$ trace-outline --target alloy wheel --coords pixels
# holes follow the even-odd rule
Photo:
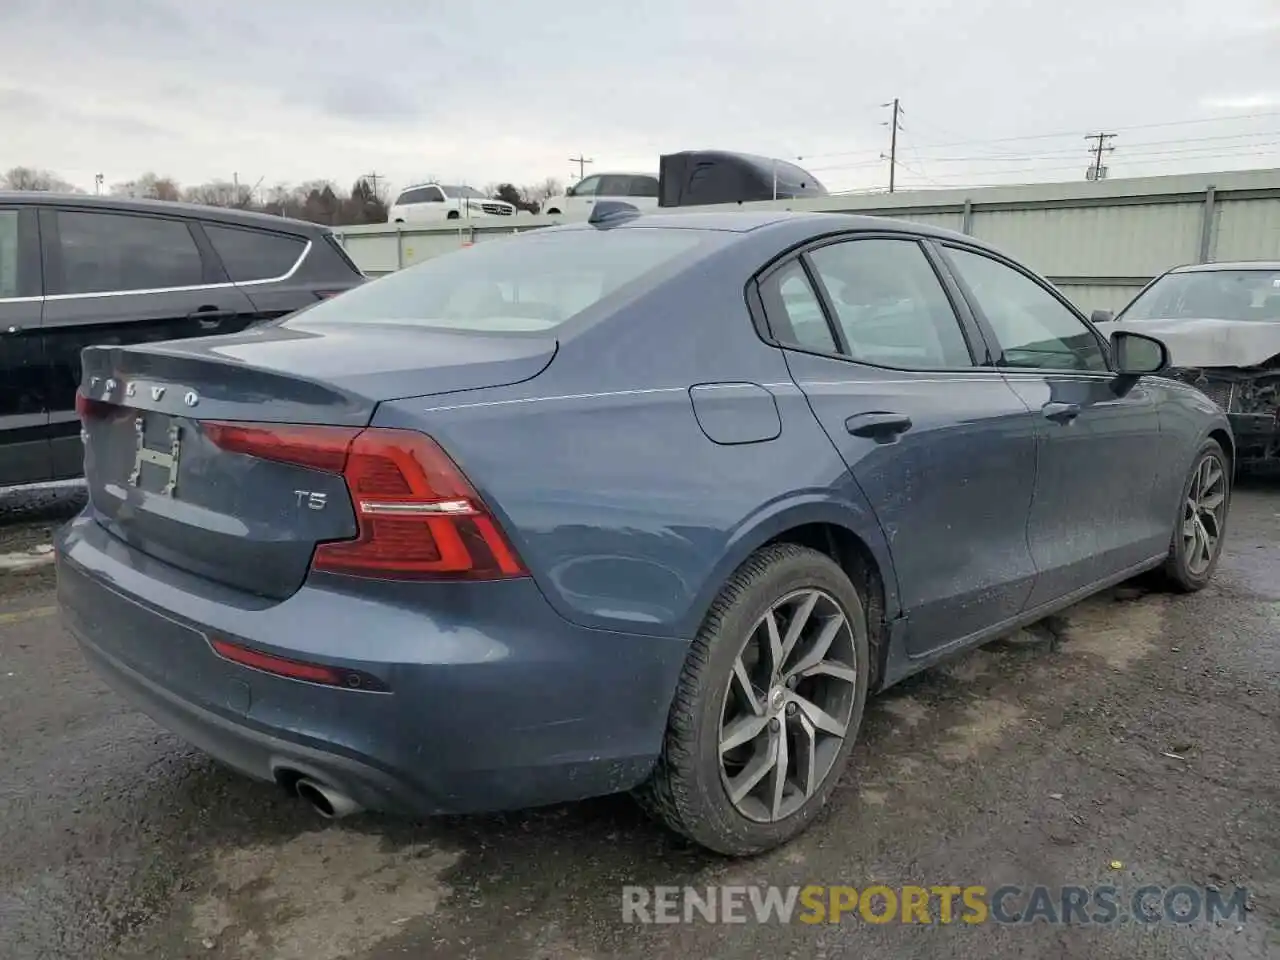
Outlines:
[[[1227,476],[1221,460],[1211,452],[1203,458],[1196,467],[1183,509],[1182,532],[1187,569],[1194,576],[1200,576],[1208,570],[1214,560],[1222,534],[1227,497]]]
[[[818,791],[839,755],[852,719],[856,698],[857,664],[853,629],[837,599],[821,589],[805,589],[788,594],[774,603],[753,627],[738,655],[727,684],[719,732],[720,777],[732,804],[742,815],[756,822],[776,822],[794,814]]]

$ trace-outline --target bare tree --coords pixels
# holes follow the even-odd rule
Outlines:
[[[210,206],[242,208],[247,208],[252,205],[253,193],[251,186],[219,180],[187,188],[183,193],[183,199],[191,202]]]
[[[113,195],[135,197],[168,201],[176,201],[182,199],[182,191],[178,183],[172,177],[161,177],[153,172],[147,172],[135,180],[114,184],[110,191]]]
[[[83,192],[51,171],[21,166],[10,168],[0,179],[0,186],[7,190],[70,193]]]
[[[537,184],[521,188],[521,191],[529,202],[541,204],[551,197],[561,195],[563,191],[563,186],[560,180],[554,177],[549,177]]]

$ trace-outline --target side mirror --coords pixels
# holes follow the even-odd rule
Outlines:
[[[1168,368],[1170,359],[1168,349],[1163,342],[1153,337],[1125,331],[1113,332],[1110,338],[1111,350],[1116,373],[1121,376],[1133,377],[1158,373]]]
[[[1109,322],[1115,320],[1115,315],[1112,311],[1099,309],[1092,312],[1090,319],[1093,324],[1097,325]]]
[[[566,188],[564,192],[564,196],[568,197],[572,197],[575,195],[573,186],[571,186]]]

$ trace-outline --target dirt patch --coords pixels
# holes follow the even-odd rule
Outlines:
[[[278,845],[261,845],[219,852],[214,857],[214,888],[194,906],[193,927],[196,943],[214,956],[247,960],[338,960],[400,933],[405,923],[433,914],[452,891],[439,879],[461,856],[417,844],[386,851],[379,837],[336,828],[301,835]]]
[[[998,700],[985,700],[971,705],[965,709],[961,723],[945,731],[943,742],[937,747],[937,753],[944,760],[958,763],[972,761],[985,749],[997,743],[1003,735],[1005,730],[1025,717],[1025,711],[1019,706]]]
[[[1115,670],[1123,671],[1152,652],[1161,632],[1168,598],[1157,596],[1146,597],[1142,603],[1122,603],[1105,596],[1075,606],[1061,622],[1063,649],[1070,654],[1085,654],[1099,657]]]
[[[891,715],[895,720],[909,728],[914,728],[926,720],[929,715],[929,709],[917,700],[909,696],[894,696],[890,695],[881,702],[877,704],[878,708]]]

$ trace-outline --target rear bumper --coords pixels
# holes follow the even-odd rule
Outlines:
[[[58,533],[57,544],[59,607],[92,666],[128,700],[178,736],[249,776],[268,781],[299,773],[333,785],[368,809],[410,815],[479,812],[532,806],[627,790],[646,778],[660,749],[667,713],[687,646],[682,642],[580,629],[557,616],[530,580],[477,584],[354,584],[336,577],[313,578],[294,596],[278,604],[218,586],[138,553],[105,532],[89,515],[92,508]],[[365,671],[385,682],[391,693],[346,690],[282,678],[223,660],[209,646],[215,636],[275,655]]]

